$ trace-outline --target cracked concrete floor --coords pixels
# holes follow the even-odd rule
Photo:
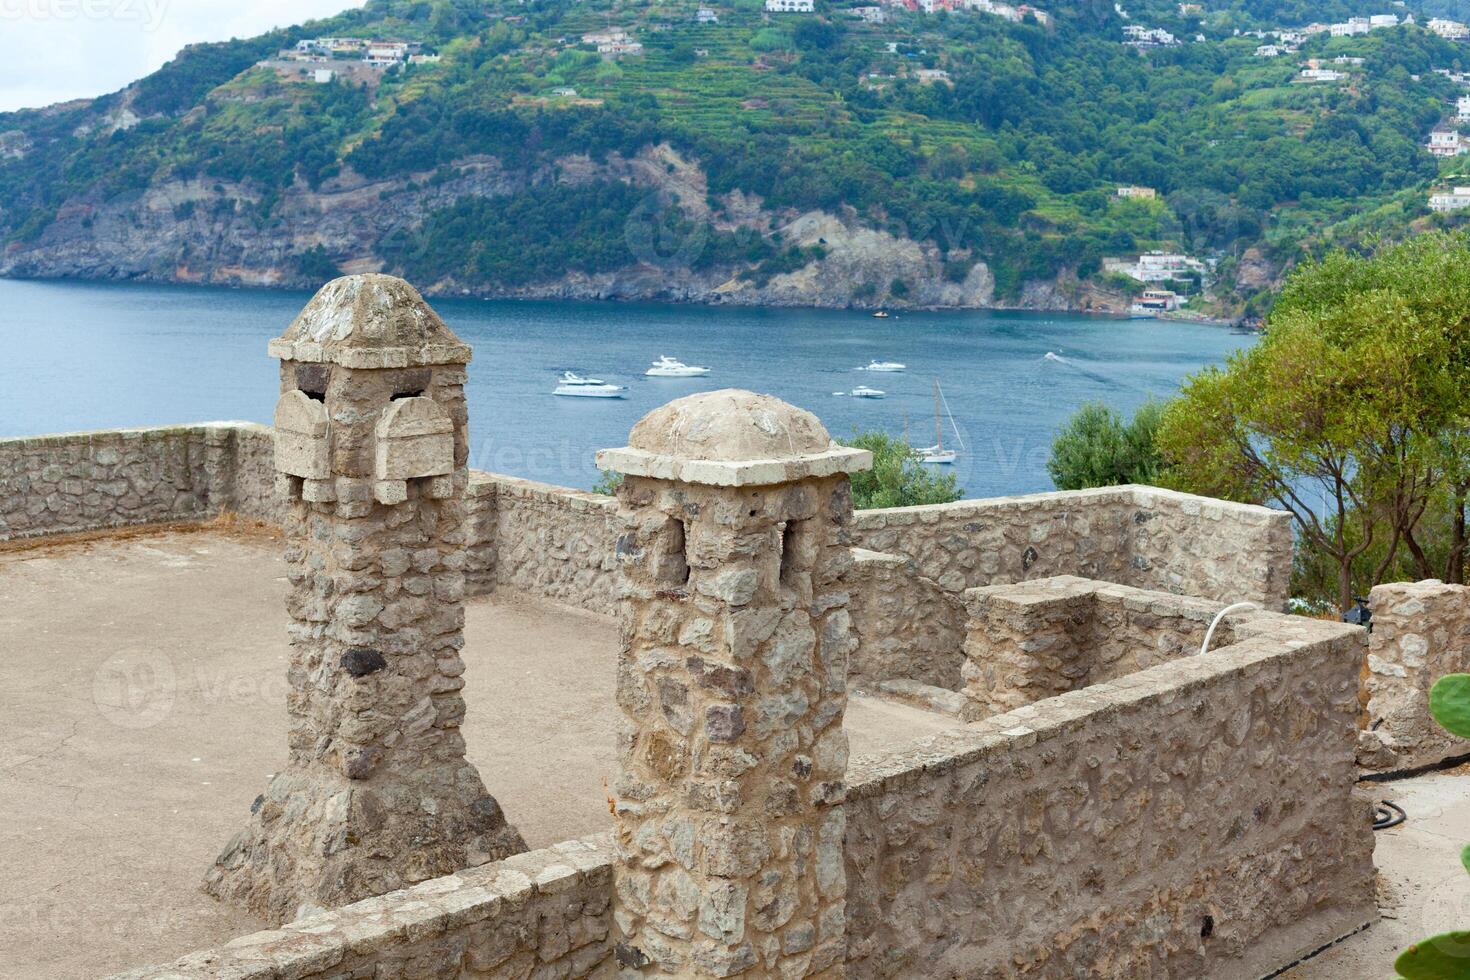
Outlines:
[[[134,531],[0,552],[0,883],[0,978],[89,977],[166,960],[258,928],[260,923],[204,897],[197,886],[214,855],[243,823],[250,803],[285,759],[285,584],[280,540],[257,530],[214,528]],[[470,758],[532,848],[601,830],[609,821],[603,782],[613,771],[615,623],[606,618],[551,604],[497,595],[472,601],[467,611],[466,736]],[[855,697],[846,718],[854,753],[954,724],[948,718]]]

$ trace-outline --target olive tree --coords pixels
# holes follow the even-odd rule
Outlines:
[[[1457,563],[1444,577],[1455,580],[1464,557],[1465,459],[1463,438],[1470,401],[1470,242],[1462,235],[1433,234],[1361,255],[1338,251],[1294,271],[1276,304],[1266,332],[1259,344],[1185,380],[1181,396],[1167,410],[1156,439],[1169,464],[1169,481],[1178,488],[1239,500],[1273,503],[1293,514],[1301,543],[1337,566],[1337,600],[1346,609],[1355,593],[1379,582],[1405,548],[1420,575],[1436,576],[1420,537],[1424,515],[1439,501],[1459,514],[1450,551]],[[1360,559],[1375,556],[1368,568]]]

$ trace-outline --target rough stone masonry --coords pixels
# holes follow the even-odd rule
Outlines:
[[[833,978],[843,975],[846,950],[843,792],[849,751],[843,725],[847,661],[852,645],[844,573],[850,563],[852,500],[847,473],[872,465],[869,453],[837,447],[816,417],[768,396],[728,389],[679,399],[649,414],[633,428],[627,448],[599,453],[598,466],[625,474],[618,496],[624,529],[616,547],[623,571],[623,645],[618,664],[617,699],[625,718],[619,741],[622,771],[615,788],[614,922],[620,933],[615,957],[625,976]]]
[[[407,283],[391,277],[366,274],[327,283],[269,350],[281,360],[281,394],[276,411],[275,468],[286,500],[292,655],[289,671],[290,761],[252,806],[248,824],[226,847],[206,877],[205,890],[280,923],[304,908],[331,908],[526,850],[464,753],[462,679],[464,571],[469,531],[465,510],[467,416],[462,387],[471,353]]]

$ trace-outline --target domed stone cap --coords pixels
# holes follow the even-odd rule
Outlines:
[[[870,452],[837,446],[816,416],[773,397],[733,388],[683,397],[652,411],[632,427],[628,447],[598,452],[598,467],[632,475],[724,486],[767,485],[861,470],[871,467]]]
[[[351,368],[396,368],[444,364],[466,364],[471,358],[471,348],[459,340],[409,283],[396,277],[379,274],[361,274],[334,279],[323,286],[279,338],[270,342],[269,355],[282,359],[314,363],[335,363]]]

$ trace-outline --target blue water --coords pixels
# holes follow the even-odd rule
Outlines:
[[[773,394],[816,413],[836,437],[864,428],[881,428],[925,446],[933,441],[932,379],[938,376],[967,449],[953,468],[968,496],[989,496],[1052,489],[1044,464],[1056,428],[1084,401],[1102,401],[1128,412],[1151,395],[1168,396],[1185,375],[1251,342],[1251,337],[1221,327],[1050,314],[974,312],[912,312],[881,321],[861,312],[607,304],[433,300],[434,307],[476,353],[470,371],[471,466],[583,488],[597,480],[591,457],[597,448],[622,445],[633,422],[656,405],[694,391],[734,386]],[[276,363],[266,356],[266,342],[284,328],[309,297],[307,293],[187,287],[0,280],[0,436],[228,419],[270,422],[277,388]],[[567,368],[630,386],[625,401],[552,397],[555,376]],[[706,379],[644,379],[641,371],[660,353],[714,369]],[[876,374],[852,370],[876,358],[907,363],[903,374]],[[860,383],[886,390],[883,401],[833,396]],[[945,445],[955,444],[946,421]]]

